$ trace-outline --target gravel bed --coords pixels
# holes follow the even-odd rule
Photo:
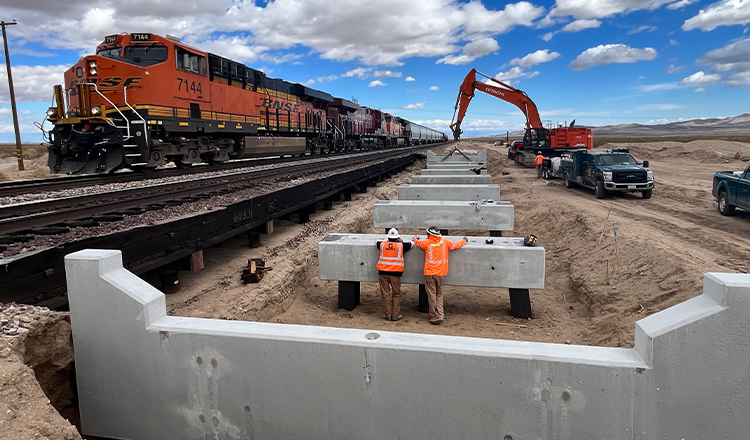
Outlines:
[[[0,197],[0,207],[3,206],[37,201],[86,195],[109,192],[125,189],[149,186],[165,183],[193,180],[205,177],[209,177],[242,172],[250,169],[254,170],[259,170],[275,168],[284,164],[274,164],[270,165],[258,165],[254,166],[250,165],[246,168],[209,171],[203,173],[187,174],[183,175],[159,178],[151,178],[137,181],[105,184],[60,190],[48,191],[37,193],[29,193],[12,196]],[[290,164],[300,164],[316,162],[326,159],[337,159],[349,157],[358,157],[362,154],[356,154],[354,155],[339,155],[328,157],[323,157],[317,156],[313,158],[291,162]]]
[[[55,235],[40,235],[27,242],[8,244],[6,250],[0,253],[0,264],[2,259],[33,251],[44,249],[67,243],[78,241],[90,237],[110,235],[140,226],[152,225],[157,222],[174,219],[198,212],[211,210],[282,189],[296,186],[310,181],[361,168],[361,164],[348,167],[344,167],[331,171],[309,174],[302,177],[284,181],[270,180],[239,191],[183,204],[176,206],[168,206],[162,209],[149,211],[135,215],[125,215],[122,221],[107,222],[94,227],[79,227],[71,228],[69,232]]]
[[[19,337],[29,332],[29,329],[40,321],[44,321],[52,312],[46,307],[39,307],[27,305],[18,305],[13,303],[7,304],[0,303],[0,334],[9,337]]]

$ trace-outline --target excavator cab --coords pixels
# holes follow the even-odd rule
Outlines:
[[[527,128],[526,132],[524,136],[524,149],[528,150],[532,150],[545,149],[550,147],[551,140],[549,131],[544,128]]]

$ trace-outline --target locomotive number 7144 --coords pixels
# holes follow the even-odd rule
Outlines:
[[[178,77],[178,91],[182,91],[183,87],[186,90],[183,90],[187,93],[191,92],[196,93],[199,95],[202,94],[202,86],[201,82],[192,81],[192,82],[186,79],[180,78]]]

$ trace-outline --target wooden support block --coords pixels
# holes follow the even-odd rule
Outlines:
[[[304,209],[297,212],[297,213],[299,217],[299,222],[300,224],[304,224],[310,221],[310,214]]]
[[[429,303],[425,284],[419,284],[419,300],[418,311],[421,313],[429,313]]]
[[[252,231],[247,233],[249,240],[249,247],[252,248],[257,248],[261,247],[261,242],[260,235],[258,232]]]
[[[196,272],[204,268],[204,263],[203,254],[202,250],[193,253],[190,257],[190,272]]]
[[[333,201],[331,200],[324,200],[324,210],[329,211],[333,209]]]
[[[525,319],[532,317],[532,312],[530,300],[529,289],[509,289],[510,300],[511,304],[511,313],[513,317]]]
[[[350,311],[354,309],[360,302],[360,282],[344,281],[338,281],[338,308]]]
[[[346,192],[344,192],[344,201],[351,201],[352,199],[352,192],[350,191]]]
[[[176,270],[168,270],[164,269],[159,271],[159,276],[162,288],[162,292],[165,294],[170,294],[175,293],[179,291],[181,287],[179,283],[179,272]]]
[[[274,230],[274,222],[272,219],[265,224],[266,235],[272,235]]]

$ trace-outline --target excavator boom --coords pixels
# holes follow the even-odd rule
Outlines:
[[[461,85],[454,110],[454,121],[450,126],[456,140],[460,137],[461,131],[460,127],[470,103],[474,96],[476,89],[510,103],[519,108],[524,114],[526,118],[526,125],[527,129],[535,128],[538,129],[543,129],[543,125],[536,106],[534,102],[528,97],[526,93],[496,79],[483,74],[473,69],[467,75]],[[478,74],[486,78],[492,83],[477,81],[476,76]]]

